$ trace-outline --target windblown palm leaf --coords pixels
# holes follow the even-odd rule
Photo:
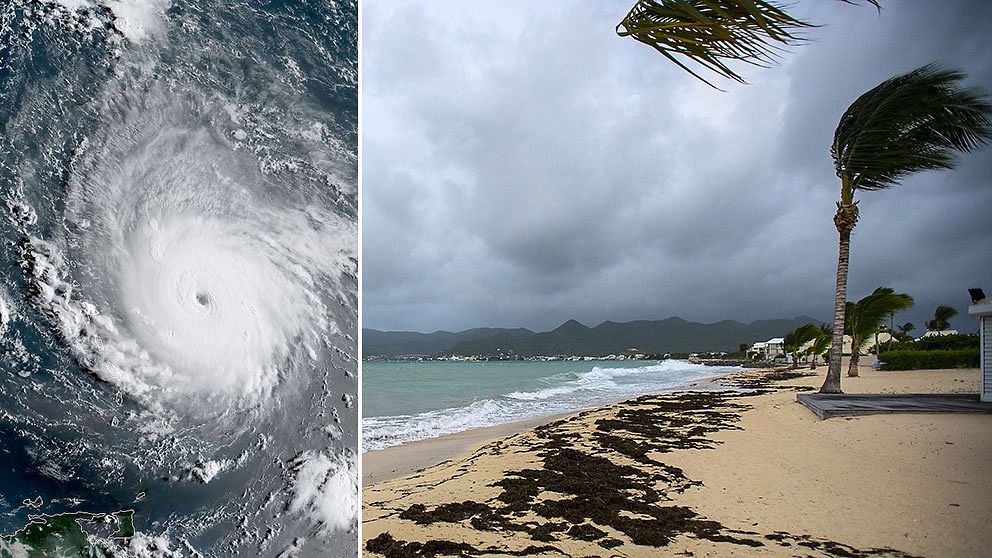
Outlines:
[[[762,0],[638,0],[616,28],[618,35],[632,38],[653,48],[681,68],[707,84],[715,86],[685,65],[679,57],[694,62],[723,77],[744,83],[744,78],[728,66],[728,62],[739,61],[762,67],[769,66],[777,61],[785,47],[801,44],[805,40],[795,32],[814,25],[791,16],[779,3]],[[878,0],[866,0],[879,9]],[[858,0],[840,0],[855,5]]]
[[[949,320],[958,314],[958,311],[952,307],[940,305],[935,310],[934,315],[934,319],[927,322],[925,326],[932,330],[941,331],[950,328]]]
[[[761,0],[639,0],[615,30],[622,37],[630,37],[652,47],[676,65],[708,84],[713,85],[684,64],[677,57],[684,57],[724,77],[743,83],[744,79],[727,65],[727,61],[740,61],[763,67],[775,62],[782,47],[797,44],[803,40],[793,32],[811,25],[791,16],[774,3]]]
[[[831,334],[821,330],[821,334],[812,340],[813,342],[807,348],[807,354],[813,356],[815,364],[815,358],[828,350],[831,339]]]
[[[911,308],[914,302],[912,297],[906,294],[894,293],[893,289],[881,286],[872,293],[855,303],[848,302],[845,324],[845,329],[847,333],[857,340],[863,341],[878,330],[890,314],[899,312]]]
[[[857,99],[843,115],[836,130],[831,151],[838,177],[849,180],[852,190],[877,190],[891,187],[907,175],[924,170],[949,169],[955,165],[954,151],[968,152],[988,142],[992,137],[992,105],[980,89],[963,87],[958,83],[965,77],[962,72],[931,64],[885,81]]]
[[[799,327],[794,332],[797,346],[801,346],[816,339],[824,333],[820,327],[811,323]]]

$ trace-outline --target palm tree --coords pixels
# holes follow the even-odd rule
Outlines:
[[[799,327],[791,332],[786,333],[783,339],[783,349],[787,354],[791,355],[792,361],[792,369],[799,368],[799,355],[810,355],[809,347],[804,349],[803,346],[815,340],[824,334],[823,330],[814,324],[809,323]],[[820,353],[824,352],[821,349]]]
[[[783,338],[783,350],[786,354],[791,356],[792,362],[791,369],[795,369],[798,368],[798,355],[799,343],[797,343],[795,331],[789,331]]]
[[[823,329],[817,328],[821,330],[818,335],[812,340],[805,353],[811,357],[810,366],[811,371],[817,369],[817,357],[825,353],[830,346],[831,338],[831,334]]]
[[[927,321],[925,325],[928,329],[936,331],[939,334],[950,327],[949,320],[958,314],[958,311],[952,307],[940,305],[935,310],[933,320]]]
[[[906,294],[896,293],[890,288],[880,287],[856,303],[846,303],[846,333],[852,337],[851,354],[848,372],[848,377],[857,377],[860,349],[867,339],[878,331],[889,314],[905,310],[913,305],[913,298]]]
[[[898,327],[900,335],[903,338],[900,340],[904,340],[908,337],[910,337],[910,332],[915,329],[915,324],[908,322]]]
[[[615,29],[620,37],[630,37],[653,48],[674,64],[710,86],[715,86],[684,64],[682,60],[691,61],[718,75],[745,84],[744,78],[728,66],[728,62],[741,62],[760,67],[767,67],[777,62],[785,48],[802,44],[805,40],[796,32],[814,26],[790,15],[784,7],[775,2],[762,0],[638,0]],[[879,0],[866,1],[880,10]],[[858,0],[839,0],[852,5]]]
[[[840,200],[833,220],[840,237],[836,284],[834,326],[829,368],[820,393],[841,393],[840,372],[846,304],[846,291],[851,233],[859,217],[855,192],[880,190],[894,186],[904,177],[919,171],[954,168],[954,151],[968,152],[988,142],[992,137],[992,107],[982,90],[960,86],[964,73],[929,64],[905,74],[888,79],[855,100],[840,119],[831,148],[836,173],[841,181]]]

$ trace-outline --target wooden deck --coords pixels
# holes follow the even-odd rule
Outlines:
[[[978,394],[833,394],[804,393],[797,395],[797,401],[810,409],[822,420],[832,417],[895,413],[992,413],[992,402],[981,402]]]

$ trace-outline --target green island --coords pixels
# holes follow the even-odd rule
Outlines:
[[[29,515],[29,524],[9,535],[0,535],[0,558],[77,557],[108,558],[114,556],[120,545],[134,536],[133,510],[123,510],[109,513],[74,512],[49,515],[45,514]],[[102,533],[114,529],[108,534]]]

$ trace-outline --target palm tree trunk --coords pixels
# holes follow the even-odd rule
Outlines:
[[[847,376],[850,377],[858,377],[858,366],[860,358],[860,343],[856,345],[857,339],[852,338],[852,343],[851,356],[849,364]]]
[[[839,234],[839,252],[836,283],[834,323],[828,370],[823,384],[820,389],[820,393],[843,393],[841,389],[841,365],[843,344],[847,278],[849,262],[850,236],[850,230],[841,230]]]

